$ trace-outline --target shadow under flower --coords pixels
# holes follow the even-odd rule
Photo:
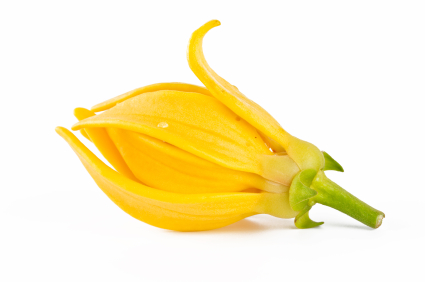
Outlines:
[[[338,223],[330,223],[332,222],[326,223],[325,221],[326,226],[328,226],[334,228],[345,228],[354,229],[363,230],[367,230],[372,231],[377,229],[375,229],[371,228],[365,225],[357,224],[359,225],[354,224],[350,224],[342,223],[344,224]]]
[[[203,233],[207,234],[220,233],[231,233],[264,232],[273,230],[294,229],[298,229],[294,226],[293,219],[285,219],[277,218],[267,215],[256,215],[239,221],[230,225],[217,229],[197,232],[193,232],[197,234]],[[192,231],[187,233],[193,233]],[[169,231],[172,232],[177,232],[175,231]]]

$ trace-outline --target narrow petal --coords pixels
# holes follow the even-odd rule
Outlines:
[[[313,168],[317,170],[321,169],[324,165],[324,159],[322,154],[314,145],[294,137],[287,133],[271,115],[261,107],[241,93],[237,88],[215,73],[206,62],[203,52],[202,46],[203,38],[208,31],[213,28],[220,25],[220,21],[212,20],[201,27],[193,33],[189,43],[187,55],[190,68],[203,84],[207,87],[211,94],[238,115],[260,131],[280,144],[286,151],[291,158],[299,165],[301,169]]]
[[[259,175],[226,168],[196,156],[177,147],[152,137],[137,132],[114,128],[107,128],[106,130],[117,148],[132,171],[141,182],[151,187],[167,191],[179,193],[204,193],[233,192],[244,191],[250,188],[255,188],[266,191],[277,193],[287,192],[290,187],[275,182],[269,181]]]
[[[206,95],[210,95],[209,91],[204,87],[190,84],[175,82],[169,83],[159,83],[145,86],[128,92],[93,106],[91,110],[94,112],[104,111],[114,106],[119,103],[136,96],[144,93],[153,92],[161,90],[173,90],[187,92],[193,92],[200,93]]]
[[[114,127],[133,131],[148,135],[171,144],[200,157],[228,168],[260,174],[261,176],[262,168],[259,159],[262,155],[272,155],[255,128],[236,115],[216,99],[202,94],[194,93],[164,90],[140,95],[125,101],[110,109],[98,115],[82,120],[73,126],[72,130],[78,130],[82,128],[99,127]]]
[[[127,165],[119,152],[110,138],[105,128],[100,127],[96,128],[88,128],[84,129],[89,138],[95,145],[102,154],[108,161],[116,170],[124,175],[129,178],[137,181],[137,179]],[[92,112],[83,108],[77,108],[73,111],[78,120],[82,120],[96,115]]]
[[[136,218],[147,223],[161,228],[184,231],[207,230],[221,227],[230,224],[250,215],[265,212],[281,217],[293,217],[294,213],[289,207],[288,194],[256,193],[227,193],[205,194],[179,194],[167,192],[151,188],[129,179],[108,167],[89,150],[70,132],[66,128],[58,127],[56,132],[65,139],[78,156],[85,167],[98,185],[111,200],[126,212]]]

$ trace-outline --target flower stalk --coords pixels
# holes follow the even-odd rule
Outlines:
[[[377,228],[380,226],[385,215],[384,213],[368,205],[350,193],[328,178],[323,171],[319,171],[313,180],[312,187],[318,193],[310,200],[330,207],[340,211],[372,228]]]
[[[316,172],[314,169],[302,170],[294,179],[291,185],[290,192],[290,203],[292,208],[299,212],[294,222],[298,228],[311,228],[323,224],[323,222],[315,222],[310,219],[308,214],[310,209],[317,203],[331,207],[342,212],[372,228],[378,228],[381,224],[384,217],[384,213],[368,205],[350,193],[328,178],[323,171]]]

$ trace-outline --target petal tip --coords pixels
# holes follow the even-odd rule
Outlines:
[[[60,133],[61,131],[62,133],[63,127],[59,126],[58,126],[55,128],[55,130],[59,135]]]
[[[212,20],[206,23],[197,30],[202,32],[201,33],[201,34],[205,34],[207,32],[211,29],[213,28],[221,25],[221,22],[218,20]]]
[[[60,135],[62,137],[64,137],[69,131],[69,130],[63,127],[59,126],[58,125],[55,129],[56,133]]]
[[[212,20],[210,21],[211,25],[216,26],[220,26],[221,24],[222,23],[218,20]]]
[[[95,114],[91,111],[85,108],[79,107],[78,107],[74,109],[74,116],[78,118],[77,119],[81,120],[94,115]]]
[[[76,107],[78,108],[75,108],[73,112],[74,114],[74,116],[78,116],[81,112],[87,111],[87,109],[80,107]]]
[[[82,127],[79,122],[75,124],[71,127],[71,130],[76,131],[81,129]]]

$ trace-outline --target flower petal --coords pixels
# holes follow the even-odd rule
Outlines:
[[[168,83],[160,83],[144,86],[128,92],[93,106],[91,110],[94,112],[104,111],[114,106],[119,103],[136,96],[144,93],[153,92],[161,90],[173,90],[187,92],[193,92],[200,93],[206,95],[210,95],[209,91],[204,87],[185,83],[173,82]]]
[[[99,127],[97,128],[88,128],[84,129],[89,138],[108,161],[116,170],[132,180],[138,181],[126,163],[110,138],[105,128]],[[82,120],[96,115],[93,112],[83,108],[77,108],[73,111],[78,120]]]
[[[109,198],[127,213],[138,219],[147,223],[161,228],[184,231],[205,230],[217,228],[227,225],[254,214],[266,212],[276,216],[289,218],[297,215],[289,207],[288,193],[277,194],[269,193],[227,193],[205,194],[179,194],[167,192],[151,188],[129,179],[108,167],[89,150],[70,132],[63,127],[56,128],[57,133],[65,139],[78,156],[85,167],[98,185]]]
[[[171,192],[182,193],[204,193],[233,192],[244,191],[250,188],[255,188],[266,191],[277,193],[287,192],[290,187],[275,182],[269,181],[257,174],[244,172],[226,168],[196,156],[168,143],[164,142],[160,140],[137,132],[125,130],[117,128],[106,128],[107,132],[133,173],[140,181],[148,186]]]
[[[248,172],[256,173],[261,175],[262,169],[259,159],[261,155],[272,155],[255,128],[239,117],[221,103],[212,97],[196,93],[163,90],[163,91],[152,92],[137,96],[125,101],[103,113],[83,120],[72,126],[73,130],[92,127],[114,127],[142,133],[167,142],[195,155],[225,167]]]
[[[260,131],[280,144],[287,152],[290,157],[299,165],[301,169],[313,168],[317,170],[321,169],[324,165],[324,158],[320,151],[313,145],[290,135],[280,125],[267,111],[241,93],[237,88],[215,73],[206,62],[203,52],[202,46],[203,38],[208,31],[213,28],[220,25],[219,20],[212,20],[201,27],[193,33],[189,43],[187,54],[189,65],[192,70],[202,83],[207,87],[211,94],[238,115]]]

